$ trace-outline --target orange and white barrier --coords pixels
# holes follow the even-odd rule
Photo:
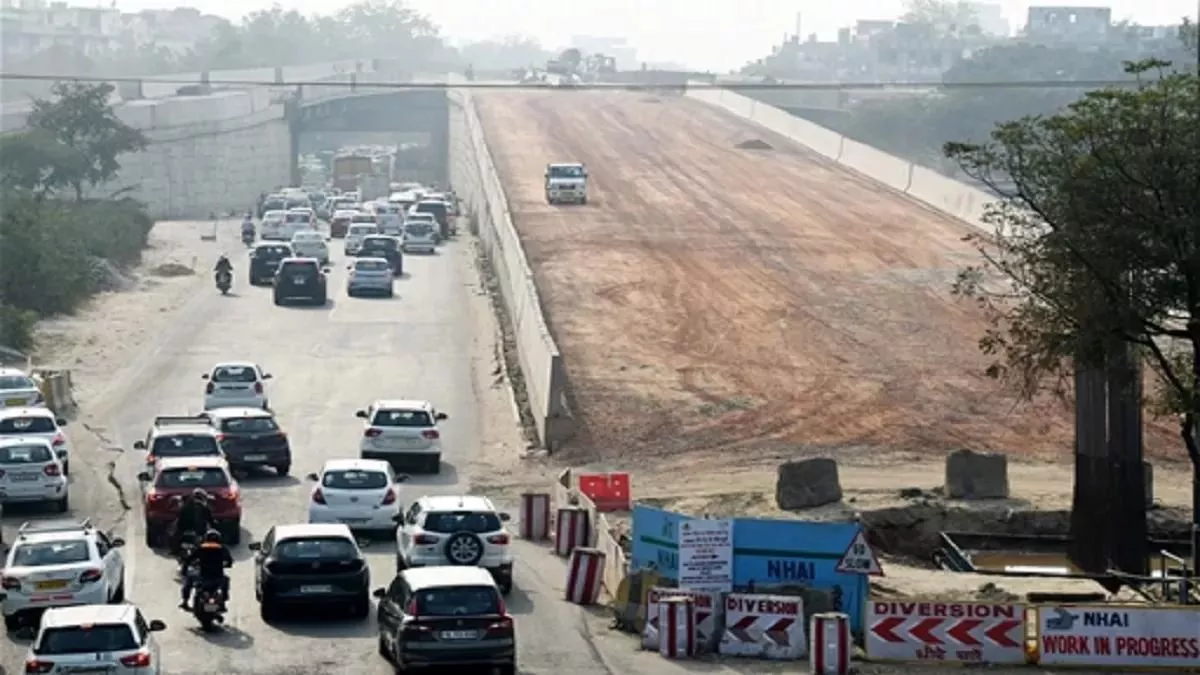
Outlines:
[[[850,671],[851,651],[851,638],[849,617],[845,614],[832,612],[815,614],[811,617],[809,633],[809,655],[810,671],[812,675],[848,675]]]
[[[662,639],[659,621],[659,606],[665,598],[687,598],[691,600],[694,608],[695,640],[696,653],[703,653],[713,651],[720,636],[719,624],[723,611],[720,594],[685,589],[656,587],[649,590],[646,597],[646,619],[641,638],[642,648],[649,650],[658,650]]]
[[[632,499],[630,474],[626,472],[609,472],[607,473],[585,473],[578,476],[580,492],[591,500],[599,512],[627,511],[632,510]]]
[[[755,657],[780,660],[800,660],[807,652],[802,598],[795,596],[783,596],[731,593],[724,596],[725,626],[719,645],[721,655]]]
[[[684,659],[696,655],[695,632],[695,609],[693,599],[685,597],[670,597],[661,599],[658,605],[658,621],[660,628],[659,654],[669,659]]]
[[[566,600],[574,604],[588,606],[596,604],[603,584],[603,578],[606,556],[601,550],[588,548],[577,547],[572,550],[568,570],[568,574],[566,586]]]
[[[590,515],[586,509],[571,507],[564,507],[557,510],[555,541],[555,553],[562,557],[568,557],[575,548],[588,546],[590,542]]]
[[[546,493],[522,493],[521,498],[520,537],[528,541],[544,541],[550,539],[550,513],[551,495]]]

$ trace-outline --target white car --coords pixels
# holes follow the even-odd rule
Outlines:
[[[44,439],[50,443],[61,463],[64,475],[69,474],[69,451],[67,438],[62,429],[68,422],[64,419],[57,418],[53,412],[46,408],[34,407],[36,408],[10,408],[0,409],[0,439],[20,437]]]
[[[124,601],[125,564],[121,550],[125,542],[119,538],[111,538],[86,520],[81,523],[64,521],[36,523],[28,522],[21,526],[6,559],[0,589],[6,595],[1,605],[6,628],[10,631],[20,628],[33,616],[49,607],[117,603]]]
[[[308,522],[314,524],[343,524],[356,531],[362,530],[390,532],[394,529],[400,513],[399,484],[407,479],[407,475],[397,475],[389,463],[380,460],[340,459],[326,462],[320,473],[309,474],[307,478],[316,483],[310,494]]]
[[[260,238],[263,240],[270,240],[285,241],[289,239],[285,232],[285,223],[287,216],[287,212],[283,210],[269,210],[264,213],[260,227]]]
[[[165,630],[166,626],[161,620],[147,621],[136,606],[129,604],[87,605],[50,609],[43,615],[37,636],[31,645],[25,663],[25,672],[53,675],[72,673],[93,673],[109,675],[160,675],[165,672],[161,658],[161,649],[153,633]]]
[[[364,459],[380,459],[395,463],[409,460],[429,472],[439,474],[442,449],[438,422],[449,418],[446,414],[435,410],[430,402],[415,400],[377,400],[368,409],[356,411],[356,416],[364,420],[365,426],[360,448],[360,456]]]
[[[9,407],[24,407],[45,405],[45,401],[37,384],[29,375],[20,370],[9,368],[0,368],[0,408]]]
[[[490,571],[503,594],[509,594],[513,585],[512,573],[513,559],[510,548],[511,538],[503,523],[510,521],[510,515],[498,511],[490,500],[483,496],[424,496],[413,502],[396,531],[397,551],[397,571],[419,567],[450,565],[482,567]]]
[[[404,211],[400,206],[383,201],[374,203],[372,210],[377,219],[381,233],[395,236],[401,234],[404,223]]]
[[[297,233],[317,230],[317,222],[315,212],[310,208],[293,208],[286,212],[283,227],[283,238],[290,241]]]
[[[366,223],[359,222],[355,223],[351,223],[348,227],[344,242],[344,255],[356,255],[361,248],[362,244],[365,237],[379,233],[377,224],[372,223]]]
[[[406,253],[416,252],[433,253],[437,251],[438,241],[436,223],[415,219],[405,224],[402,240],[402,250]]]
[[[16,436],[0,439],[0,504],[19,502],[52,502],[59,513],[66,512],[69,507],[69,483],[58,458],[50,441],[37,436],[29,437]]]
[[[204,410],[226,407],[252,407],[270,410],[269,399],[265,382],[273,377],[258,365],[248,362],[227,362],[215,365],[210,373],[203,374],[202,379],[207,380],[204,399]]]
[[[329,251],[326,238],[322,233],[315,231],[303,231],[292,235],[291,246],[296,257],[316,258],[324,265],[329,264]]]

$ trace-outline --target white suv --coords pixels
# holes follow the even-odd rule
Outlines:
[[[360,456],[364,459],[382,459],[395,465],[408,460],[428,472],[436,474],[440,472],[442,448],[437,422],[449,419],[446,414],[435,410],[430,401],[410,400],[378,400],[365,410],[356,411],[356,416],[364,420],[365,426],[360,448]]]
[[[266,380],[271,379],[272,375],[263,371],[259,365],[247,362],[228,362],[217,364],[210,373],[202,374],[202,379],[207,380],[204,398],[204,410],[226,407],[249,407],[269,410],[269,399],[266,389]]]
[[[474,496],[425,496],[416,500],[402,517],[396,531],[397,551],[397,572],[416,567],[441,566],[471,566],[485,568],[492,574],[503,594],[509,594],[513,585],[513,560],[510,548],[511,538],[503,523],[510,521],[510,515],[498,511],[488,498]]]
[[[50,609],[43,616],[37,636],[31,645],[25,663],[25,673],[103,673],[113,675],[160,675],[164,672],[161,657],[161,648],[152,634],[166,629],[166,625],[160,620],[147,621],[136,606],[128,604],[87,605]]]
[[[28,617],[50,607],[86,604],[121,603],[125,598],[124,578],[125,565],[121,549],[125,542],[119,538],[112,538],[86,521],[81,522],[56,522],[26,523],[22,525],[8,553],[0,582],[0,591],[6,596],[0,604],[6,628],[11,631],[19,628]]]
[[[67,437],[61,428],[68,423],[65,419],[58,418],[49,408],[34,407],[32,408],[0,408],[0,439],[19,437],[32,437],[44,439],[50,442],[62,465],[63,475],[69,475],[69,454]]]
[[[13,436],[0,439],[0,503],[19,502],[52,502],[59,513],[67,512],[69,506],[69,484],[61,463],[50,441],[37,436]]]

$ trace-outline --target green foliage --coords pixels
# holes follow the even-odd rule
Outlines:
[[[995,236],[974,238],[985,264],[962,270],[955,291],[978,302],[991,319],[991,328],[979,344],[994,360],[990,374],[1017,384],[1027,397],[1048,384],[1065,381],[1077,365],[1101,366],[1107,349],[1118,341],[1136,346],[1165,383],[1158,401],[1162,409],[1191,416],[1200,411],[1196,388],[1200,373],[1200,204],[1196,193],[1200,172],[1200,81],[1195,74],[1171,72],[1162,61],[1147,61],[1127,67],[1137,85],[1093,91],[1055,115],[1023,118],[998,125],[986,143],[950,143],[944,150],[966,173],[1004,195],[986,216],[995,229]]]
[[[88,164],[86,157],[78,151],[60,142],[50,130],[34,128],[8,134],[0,135],[0,187],[12,189],[24,189],[45,196],[67,188],[84,179]]]

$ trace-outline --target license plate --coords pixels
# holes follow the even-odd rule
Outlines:
[[[39,480],[39,474],[13,474],[12,478],[14,482],[33,482]]]
[[[310,585],[308,586],[301,586],[299,590],[302,593],[308,594],[327,593],[332,591],[332,585]]]
[[[443,639],[458,640],[469,640],[476,639],[478,635],[478,631],[444,631],[440,633]]]
[[[215,602],[206,602],[203,607],[203,611],[210,613],[216,613],[219,609],[219,604]]]
[[[106,667],[93,668],[87,667],[82,668],[77,668],[64,671],[73,675],[82,675],[105,674],[113,672],[112,670]]]
[[[244,456],[245,461],[264,461],[267,459],[267,455],[263,454],[249,454]]]
[[[342,518],[341,522],[348,525],[359,524],[364,524],[370,521],[368,519],[346,518]]]
[[[8,406],[23,406],[26,402],[26,400],[22,398],[15,398],[13,399],[6,399],[5,403],[7,407]]]
[[[293,279],[295,284],[301,285],[305,283],[306,283],[306,278],[302,276],[295,276]]]
[[[65,580],[56,580],[54,581],[44,581],[36,583],[35,588],[40,591],[50,591],[64,589],[69,583]]]

